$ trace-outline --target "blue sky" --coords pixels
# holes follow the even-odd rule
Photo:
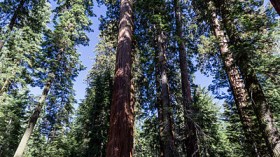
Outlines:
[[[93,11],[96,15],[96,17],[92,17],[91,19],[93,24],[92,23],[92,28],[94,32],[87,33],[87,34],[90,39],[89,45],[87,46],[81,46],[77,47],[80,54],[80,59],[82,62],[85,67],[86,65],[86,69],[80,72],[74,83],[75,95],[76,93],[75,97],[79,104],[84,97],[85,97],[87,85],[86,81],[85,81],[90,70],[94,62],[95,53],[94,52],[96,46],[99,40],[99,34],[100,32],[98,28],[99,28],[99,23],[100,25],[99,19],[101,15],[106,15],[106,7],[104,6],[100,6],[100,7],[95,4],[94,8],[93,6]],[[195,78],[194,83],[203,87],[207,87],[212,83],[212,79],[211,77],[207,77],[199,72],[198,70],[195,74]],[[38,87],[36,87],[31,89],[31,92],[36,95],[40,95],[42,91],[43,90]],[[214,99],[214,102],[221,105],[223,101],[222,100]],[[56,5],[53,0],[51,4],[54,9]],[[52,25],[52,24],[48,25],[51,29]],[[74,106],[77,107],[77,105]]]
[[[84,100],[87,85],[85,81],[90,70],[94,62],[95,53],[94,52],[96,46],[99,40],[99,34],[100,32],[98,28],[100,23],[99,19],[101,15],[106,15],[106,8],[107,7],[103,6],[98,7],[96,3],[94,7],[93,6],[93,11],[96,15],[96,17],[92,17],[91,19],[93,23],[92,28],[94,31],[87,34],[90,39],[90,42],[88,46],[82,46],[78,47],[78,51],[81,55],[80,58],[82,62],[87,68],[79,73],[79,74],[74,83],[74,88],[76,92],[76,99],[79,103],[83,98]],[[207,87],[211,84],[213,79],[211,77],[207,77],[202,74],[198,71],[195,74],[195,78],[194,83],[203,87]],[[42,90],[38,88],[36,88],[32,89],[32,91],[35,95],[39,95],[40,94]],[[215,102],[220,105],[223,103],[223,100],[214,99],[214,103]],[[269,2],[268,0],[264,0],[264,7],[268,6]],[[226,92],[226,89],[220,89],[220,92]],[[52,6],[54,9],[55,5],[52,0]],[[51,24],[50,27],[52,27]]]
[[[87,77],[87,75],[92,66],[94,62],[95,53],[94,52],[96,46],[99,40],[99,34],[100,32],[98,28],[100,23],[99,20],[100,16],[106,14],[106,8],[107,7],[103,6],[98,7],[96,4],[93,9],[93,11],[96,15],[96,17],[92,17],[91,19],[93,23],[92,27],[94,31],[94,32],[87,33],[87,34],[90,39],[90,41],[89,46],[82,46],[78,47],[78,51],[81,55],[80,58],[84,66],[85,65],[87,67],[86,70],[81,71],[76,79],[75,83],[74,84],[74,88],[76,92],[76,98],[80,103],[80,100],[84,98],[87,85],[85,81],[85,80]]]

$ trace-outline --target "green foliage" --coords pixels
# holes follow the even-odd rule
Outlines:
[[[205,88],[196,88],[194,92],[194,97],[193,108],[194,112],[190,118],[192,118],[196,125],[198,132],[199,151],[201,156],[226,156],[230,157],[233,156],[232,151],[232,149],[228,140],[228,137],[225,132],[225,126],[224,128],[225,123],[218,119],[219,118],[221,117],[220,112],[221,109],[217,107],[217,104],[214,104],[212,99],[209,95],[209,94]]]
[[[160,156],[159,127],[157,99],[160,85],[157,84],[157,53],[158,49],[156,37],[161,31],[167,36],[166,49],[168,83],[169,83],[175,142],[180,157],[186,156],[184,144],[185,135],[184,116],[182,105],[182,98],[178,51],[178,43],[183,42],[186,46],[188,66],[191,76],[198,68],[203,74],[213,76],[213,84],[208,87],[218,99],[227,99],[222,106],[215,104],[206,89],[198,87],[192,83],[193,77],[189,78],[192,85],[192,112],[189,117],[195,124],[197,131],[200,156],[240,157],[250,155],[246,148],[244,134],[228,81],[220,54],[217,40],[213,35],[211,23],[211,14],[215,9],[223,29],[229,40],[230,49],[233,53],[234,61],[243,75],[247,73],[256,75],[274,115],[276,125],[280,128],[280,92],[279,25],[274,11],[270,8],[264,8],[262,0],[250,0],[246,1],[232,0],[219,1],[215,0],[205,0],[179,1],[182,9],[183,38],[179,38],[176,33],[173,1],[155,0],[136,0],[134,4],[134,34],[132,83],[134,87],[131,90],[136,101],[135,106],[135,113],[134,156],[140,157],[153,156]],[[95,51],[95,59],[87,79],[88,85],[85,98],[79,105],[75,115],[73,105],[77,104],[72,83],[84,67],[80,61],[77,46],[81,45],[85,46],[89,45],[89,39],[86,32],[92,32],[90,17],[94,16],[93,0],[57,0],[54,8],[50,8],[54,1],[38,0],[2,0],[0,4],[0,47],[0,75],[0,157],[13,156],[30,116],[36,106],[38,98],[31,94],[28,88],[44,86],[50,75],[55,75],[40,118],[32,135],[25,153],[24,157],[70,157],[105,156],[108,137],[109,122],[116,54],[120,0],[97,0],[97,5],[105,5],[107,9],[106,15],[100,17],[100,39]],[[247,114],[253,119],[253,137],[257,142],[255,147],[265,152],[264,142],[257,125],[253,110]],[[229,89],[227,94],[224,89]]]

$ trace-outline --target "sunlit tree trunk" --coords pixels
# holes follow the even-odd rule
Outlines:
[[[52,81],[54,78],[54,74],[50,74],[49,77],[49,79],[45,85],[43,89],[43,91],[39,101],[36,107],[34,112],[33,113],[30,118],[26,129],[15,153],[14,157],[22,157],[27,144],[33,131],[34,131],[34,128],[39,117],[43,106],[47,97],[49,91],[52,83]]]
[[[239,70],[237,66],[235,65],[233,55],[231,51],[229,49],[228,43],[229,43],[224,31],[221,28],[220,23],[214,10],[211,14],[212,18],[212,24],[211,24],[213,28],[214,34],[218,40],[221,55],[229,81],[235,100],[235,104],[236,104],[244,132],[246,140],[246,144],[251,151],[252,156],[259,156],[260,153],[256,146],[257,144],[254,139],[253,136],[252,129],[253,120],[250,115],[248,115],[249,111],[251,110],[249,98],[248,93],[245,87],[245,84],[243,80]]]
[[[199,155],[198,144],[197,140],[196,129],[193,121],[189,118],[190,113],[193,113],[191,107],[192,102],[191,91],[190,83],[189,79],[188,68],[186,50],[185,46],[184,41],[182,22],[182,15],[180,5],[181,5],[179,0],[174,0],[175,13],[176,23],[176,29],[177,41],[179,48],[179,58],[181,74],[182,90],[183,103],[184,117],[185,133],[186,139],[185,144],[187,152],[187,156],[194,157],[200,156]]]
[[[242,59],[239,59],[236,63],[240,70],[245,84],[245,87],[248,93],[248,97],[250,98],[250,102],[251,102],[254,109],[255,114],[257,118],[259,126],[259,131],[261,132],[264,139],[266,143],[267,150],[267,154],[271,156],[280,156],[280,138],[279,133],[276,126],[273,123],[273,115],[272,115],[270,107],[267,101],[261,86],[255,73],[251,66],[248,66],[248,61],[250,60],[245,52],[243,56],[242,54]],[[230,20],[227,18],[223,17],[223,22],[225,26],[225,28],[230,37],[231,42],[232,41],[236,41],[236,36],[226,27],[230,27]],[[221,10],[225,17],[225,15],[229,14],[229,13],[226,9],[226,7],[221,7]],[[271,0],[274,1],[274,6],[278,4],[278,10],[280,6],[280,1],[275,2],[277,1]],[[277,7],[274,8],[277,10]]]
[[[279,15],[280,17],[280,1],[278,0],[270,0],[271,3]]]
[[[133,136],[134,114],[134,107],[131,98],[131,77],[132,51],[133,21],[132,0],[121,0],[120,13],[119,33],[118,38],[118,44],[117,51],[115,72],[112,102],[110,120],[109,139],[106,151],[106,157],[133,157]]]

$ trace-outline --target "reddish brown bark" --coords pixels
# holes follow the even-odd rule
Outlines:
[[[196,129],[193,121],[192,121],[187,117],[190,117],[189,113],[193,113],[191,107],[192,102],[191,91],[188,70],[187,58],[185,45],[183,40],[184,36],[183,37],[182,17],[181,12],[180,3],[178,0],[174,0],[175,15],[176,21],[176,27],[177,41],[179,48],[179,58],[181,74],[182,90],[183,104],[182,104],[184,112],[184,121],[186,129],[185,131],[186,141],[185,139],[185,144],[187,156],[195,157],[199,157],[198,144],[196,132]]]
[[[173,127],[172,112],[172,108],[170,104],[170,94],[168,80],[167,74],[166,53],[166,38],[163,32],[159,30],[159,34],[157,37],[158,57],[158,65],[157,65],[159,77],[160,87],[160,94],[157,99],[158,99],[159,106],[158,113],[159,111],[160,133],[160,143],[161,156],[166,157],[171,157],[176,156],[176,150],[174,142]]]
[[[110,120],[109,139],[106,152],[107,157],[133,157],[133,136],[134,114],[134,107],[131,101],[131,65],[132,61],[131,57],[132,49],[133,22],[132,15],[132,0],[121,0],[120,13],[119,33],[118,38],[118,43],[116,61],[116,65],[114,81],[113,95],[112,102]]]
[[[248,146],[251,151],[252,156],[259,156],[259,151],[255,146],[257,145],[252,135],[253,135],[252,130],[253,130],[252,125],[253,121],[252,118],[247,114],[251,111],[250,103],[247,90],[246,90],[244,82],[237,66],[235,65],[233,55],[231,51],[229,50],[228,45],[228,40],[225,35],[224,31],[221,28],[220,23],[214,10],[211,14],[212,16],[212,25],[214,32],[214,34],[218,40],[221,56],[223,60],[226,72],[228,76],[229,82],[235,99],[235,103],[237,107],[244,132],[246,139],[247,146]]]
[[[270,0],[271,3],[279,15],[280,15],[280,1],[278,0]]]

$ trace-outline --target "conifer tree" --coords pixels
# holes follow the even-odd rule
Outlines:
[[[113,156],[120,157],[122,156],[129,157],[133,156],[133,136],[134,114],[134,105],[131,98],[131,73],[132,55],[133,29],[133,12],[132,8],[133,2],[130,0],[121,0],[120,5],[120,19],[119,26],[118,43],[116,57],[116,61],[113,92],[111,110],[110,117],[110,121],[109,138],[106,151],[106,156],[108,157]]]
[[[250,10],[256,15],[248,21],[246,21],[250,13],[243,13],[244,18],[238,23],[235,25],[243,25],[241,32],[249,34],[245,36],[240,36],[237,28],[231,24],[228,23],[232,16],[227,15],[229,11],[224,5],[226,5],[222,3],[218,4],[221,8],[221,13],[224,18],[223,22],[228,34],[230,39],[233,43],[235,49],[237,63],[243,76],[245,86],[247,90],[259,124],[259,131],[263,133],[263,137],[265,140],[270,156],[278,156],[280,151],[279,136],[278,130],[273,122],[273,118],[270,106],[265,96],[265,94],[257,77],[257,74],[252,65],[254,57],[258,56],[258,52],[267,53],[268,48],[270,44],[269,38],[264,35],[270,35],[270,31],[269,31],[261,26],[265,25],[269,25],[273,28],[273,22],[269,22],[268,15],[252,10],[255,6],[259,6],[261,4],[257,3],[245,4],[244,5],[245,10]],[[241,44],[240,41],[245,40],[250,39],[254,40],[250,44],[257,46],[258,48],[254,49],[253,47],[248,46],[246,41]],[[254,35],[250,36],[252,30],[263,33],[254,33]],[[247,50],[244,52],[239,52],[240,50],[237,46]],[[263,22],[254,22],[259,19],[263,19]]]
[[[41,62],[42,66],[46,67],[47,72],[44,77],[44,86],[41,97],[36,106],[30,118],[26,129],[21,141],[15,154],[14,157],[22,156],[25,148],[30,137],[33,131],[49,93],[54,92],[56,96],[61,97],[52,102],[53,98],[48,99],[48,103],[59,103],[62,105],[61,111],[71,112],[71,106],[74,100],[73,95],[73,91],[71,88],[73,85],[72,81],[74,77],[78,75],[78,71],[82,69],[75,46],[81,44],[85,45],[88,43],[88,39],[84,31],[89,29],[90,22],[87,17],[88,13],[86,9],[87,9],[86,2],[81,1],[77,0],[78,1],[63,1],[59,3],[59,6],[56,10],[57,15],[59,22],[55,26],[54,32],[50,32],[47,36],[46,44],[44,47],[44,57],[50,59],[46,62]],[[58,108],[58,113],[60,110]]]
[[[209,15],[205,15],[210,18],[209,21],[211,24],[213,31],[213,32],[217,39],[218,40],[221,57],[224,63],[225,69],[235,98],[235,102],[237,106],[238,111],[243,127],[243,128],[248,145],[248,146],[252,148],[248,148],[252,154],[253,155],[255,156],[259,154],[259,150],[255,147],[256,143],[255,139],[251,136],[253,128],[253,122],[254,124],[252,117],[251,117],[247,115],[250,111],[251,107],[250,106],[250,102],[249,102],[247,90],[245,89],[245,85],[241,75],[237,66],[235,65],[233,55],[229,48],[227,38],[224,33],[224,30],[222,30],[221,25],[218,19],[216,11],[215,6],[213,6],[213,2],[209,1],[205,5],[208,9]]]
[[[46,24],[49,20],[50,13],[49,3],[44,0],[38,1],[20,1],[19,3],[12,1],[10,3],[6,1],[1,2],[1,15],[7,16],[6,21],[2,19],[1,23],[2,27],[0,35],[4,45],[1,49],[0,56],[0,85],[1,125],[8,125],[11,127],[2,127],[1,132],[1,138],[8,139],[6,140],[0,140],[1,149],[0,152],[0,156],[12,156],[20,139],[19,138],[22,133],[24,124],[29,114],[29,108],[34,105],[34,98],[30,93],[27,85],[33,83],[34,78],[38,73],[43,71],[38,68],[33,66],[34,64],[34,58],[41,53],[40,48],[42,41],[42,33],[46,28]],[[12,16],[12,20],[8,15]]]
[[[109,27],[112,31],[106,35],[102,33],[100,33],[104,35],[103,40],[101,40],[97,47],[96,52],[97,53],[94,65],[92,68],[88,78],[89,87],[87,88],[87,92],[86,99],[80,104],[77,116],[78,116],[75,123],[78,127],[73,129],[77,143],[76,147],[79,147],[74,152],[80,156],[106,156],[106,146],[108,139],[108,134],[110,114],[110,110],[112,95],[112,83],[114,65],[115,57],[115,51],[116,39],[112,41],[107,38],[110,34],[110,33],[114,34],[112,29]]]
[[[198,128],[197,132],[198,140],[198,147],[200,148],[198,152],[200,156],[232,156],[235,155],[231,153],[232,149],[225,134],[225,130],[224,130],[222,122],[217,119],[220,117],[218,109],[217,104],[214,104],[212,99],[209,95],[205,88],[197,87],[194,91],[193,110],[195,110],[196,114],[191,116],[195,120],[195,124]]]
[[[40,45],[42,41],[42,33],[46,28],[46,24],[49,20],[50,13],[49,8],[49,4],[45,0],[33,1],[29,1],[21,0],[18,5],[15,1],[10,3],[5,1],[0,4],[6,6],[1,10],[4,16],[6,14],[8,23],[4,19],[1,24],[3,27],[2,32],[0,37],[2,42],[1,53],[0,57],[3,62],[1,62],[1,66],[0,91],[0,96],[7,92],[12,88],[15,88],[17,83],[30,83],[30,77],[34,75],[27,70],[35,71],[40,69],[34,69],[33,62],[37,53],[40,53]],[[9,15],[11,15],[11,19],[9,19]]]
[[[182,14],[181,7],[179,6],[183,5],[178,0],[174,0],[175,15],[176,21],[176,25],[177,43],[179,46],[179,56],[180,64],[181,76],[182,92],[183,102],[182,100],[183,105],[184,115],[184,121],[186,136],[186,141],[185,146],[187,150],[187,152],[186,152],[188,156],[199,156],[194,154],[198,154],[198,146],[196,134],[196,129],[193,123],[188,117],[189,117],[189,113],[193,113],[193,112],[191,108],[192,101],[191,94],[191,90],[189,78],[188,69],[186,50],[184,38],[183,34],[182,21]]]

